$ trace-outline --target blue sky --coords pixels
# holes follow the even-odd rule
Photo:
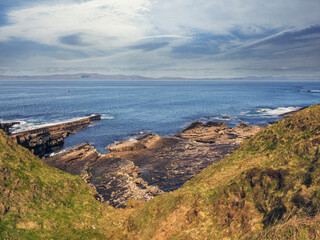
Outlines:
[[[254,0],[120,0],[0,0],[0,75],[19,75],[58,74],[88,72],[95,72],[105,74],[134,74],[155,77],[168,76],[191,77],[213,77],[282,76],[320,77],[320,0],[273,0],[269,1]]]

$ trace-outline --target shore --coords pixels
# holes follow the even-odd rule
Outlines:
[[[183,185],[183,183],[190,179],[202,170],[213,163],[222,159],[235,151],[243,140],[249,138],[258,132],[263,128],[258,126],[249,126],[243,123],[234,128],[228,128],[227,123],[215,122],[209,122],[205,123],[195,122],[180,133],[172,137],[161,137],[155,134],[149,134],[135,141],[122,142],[108,147],[110,152],[105,155],[101,156],[94,147],[88,144],[79,145],[73,148],[45,159],[48,164],[70,173],[80,175],[90,184],[95,187],[99,195],[99,200],[107,203],[115,207],[126,207],[126,203],[128,199],[133,198],[138,200],[147,201],[164,192],[175,190]]]
[[[89,184],[97,190],[96,199],[116,207],[125,207],[128,199],[133,198],[138,200],[147,201],[160,194],[177,189],[206,167],[224,158],[235,151],[243,140],[250,138],[264,128],[257,126],[252,126],[242,123],[231,129],[226,122],[215,122],[209,121],[204,123],[200,122],[194,122],[180,133],[176,134],[172,137],[162,137],[155,134],[151,134],[141,137],[135,141],[122,142],[108,147],[109,153],[102,156],[91,144],[81,144],[69,149],[51,155],[43,160],[50,165],[72,174],[79,175]],[[49,131],[50,139],[56,135],[58,128],[60,137],[67,130],[67,135],[88,126],[87,121],[78,121],[72,124],[65,124],[60,127],[55,126],[48,129],[55,129],[54,133]],[[41,134],[38,134],[36,140],[42,143]],[[32,130],[31,135],[40,132],[37,130]],[[48,140],[48,130],[44,136]],[[289,117],[289,113],[282,117]],[[44,152],[40,152],[42,157]]]

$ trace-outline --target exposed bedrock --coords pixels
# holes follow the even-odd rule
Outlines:
[[[62,151],[47,158],[45,158],[45,162],[52,166],[75,175],[82,175],[83,177],[87,176],[87,172],[89,167],[96,163],[97,159],[102,156],[94,147],[87,143],[83,143],[75,146],[72,148]]]
[[[226,123],[218,123],[214,122],[202,123],[197,122],[192,124],[181,133],[173,137],[161,137],[155,134],[149,134],[135,141],[124,142],[108,147],[109,153],[102,157],[94,147],[88,144],[81,144],[74,147],[49,156],[44,160],[50,165],[72,174],[79,175],[89,184],[97,190],[98,194],[96,198],[115,207],[125,207],[128,199],[132,198],[139,200],[148,201],[154,197],[166,191],[170,191],[178,188],[184,183],[209,165],[220,160],[237,149],[242,140],[250,137],[260,131],[261,127],[241,124],[235,128],[229,128]],[[89,125],[92,120],[101,119],[97,117],[83,119],[76,121],[18,133],[10,135],[19,143],[31,149],[40,156],[62,145],[65,137]]]
[[[133,198],[137,200],[148,201],[153,198],[153,197],[163,193],[157,186],[149,186],[148,183],[139,177],[140,173],[139,169],[132,161],[121,159],[111,159],[107,157],[101,157],[101,156],[94,147],[88,144],[81,144],[69,149],[61,152],[47,158],[45,160],[48,164],[70,173],[74,174],[81,175],[84,180],[96,189],[99,194],[97,198],[101,201],[115,207],[125,207],[128,199]]]
[[[75,134],[79,130],[86,128],[92,121],[101,119],[101,115],[95,115],[89,117],[78,120],[54,125],[35,129],[11,134],[10,137],[19,144],[31,150],[36,156],[42,157],[47,154],[62,147],[64,143],[64,139],[70,134]]]
[[[6,123],[0,123],[0,129],[1,129],[7,134],[11,133],[10,132],[10,130],[14,125],[19,124],[21,123],[19,122],[10,122]]]
[[[113,206],[118,207],[126,207],[126,203],[128,199],[133,198],[137,200],[148,201],[154,197],[163,193],[157,186],[151,186],[145,181],[139,177],[140,173],[140,169],[131,161],[123,159],[111,159],[107,157],[101,157],[97,162],[90,171],[91,178],[90,183],[94,185],[98,193],[102,195],[105,202]]]
[[[197,122],[192,124],[180,134],[176,134],[176,137],[163,137],[153,134],[148,135],[139,139],[135,142],[124,142],[107,148],[111,151],[105,156],[111,159],[124,159],[132,161],[141,171],[141,178],[145,180],[148,184],[157,186],[164,191],[170,191],[178,188],[184,183],[209,165],[220,160],[237,149],[241,141],[254,135],[263,128],[256,126],[249,126],[243,123],[235,128],[229,128],[226,123],[209,122],[205,124]]]

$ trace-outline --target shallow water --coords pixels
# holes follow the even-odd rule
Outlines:
[[[48,124],[72,120],[94,114],[103,114],[102,120],[94,122],[91,126],[67,138],[65,142],[65,147],[69,147],[82,142],[88,142],[95,146],[101,153],[106,152],[105,147],[117,141],[132,139],[136,136],[151,132],[166,136],[180,131],[191,122],[197,120],[229,121],[231,125],[244,121],[250,124],[264,125],[279,119],[278,115],[288,111],[318,103],[320,98],[320,81],[305,81],[283,82],[265,81],[259,82],[245,81],[119,81],[69,80],[61,81],[43,80],[45,81],[0,81],[0,121],[24,121],[13,130],[20,131]]]

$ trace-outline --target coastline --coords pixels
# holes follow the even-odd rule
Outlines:
[[[169,137],[162,137],[151,133],[144,136],[140,136],[136,141],[126,141],[107,146],[110,152],[104,155],[99,154],[97,150],[89,144],[81,144],[65,150],[55,153],[44,159],[45,162],[50,165],[72,174],[79,175],[98,192],[97,199],[115,207],[126,207],[126,203],[128,199],[133,198],[137,200],[148,201],[154,197],[163,193],[177,189],[194,176],[210,165],[219,161],[235,151],[238,148],[242,141],[251,137],[258,133],[264,127],[256,126],[249,126],[243,122],[234,128],[228,127],[228,122],[218,122],[208,121],[206,122],[193,122],[181,132]],[[282,117],[286,117],[303,109],[300,109],[287,113]],[[87,126],[86,122],[78,131]],[[32,130],[33,134],[38,130]],[[61,130],[59,134],[65,134]]]
[[[226,123],[210,121],[206,123],[199,123],[192,124],[180,133],[167,137],[162,137],[152,133],[141,137],[135,141],[124,141],[108,147],[110,152],[104,155],[100,155],[94,147],[88,144],[79,145],[47,158],[44,160],[50,165],[73,174],[81,175],[86,182],[93,186],[99,194],[99,200],[115,207],[126,207],[126,202],[131,198],[138,200],[147,201],[160,194],[177,189],[194,176],[210,165],[222,159],[236,150],[244,139],[248,139],[263,128],[258,126],[249,126],[243,123],[235,128],[228,127]]]

